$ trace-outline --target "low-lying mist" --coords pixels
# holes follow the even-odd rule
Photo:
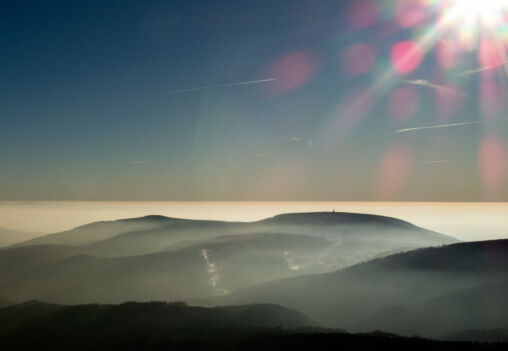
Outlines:
[[[508,304],[504,301],[508,288],[508,243],[502,240],[486,242],[461,242],[455,238],[422,228],[405,221],[390,217],[330,211],[326,212],[285,214],[253,222],[232,222],[180,219],[154,215],[136,218],[92,223],[66,231],[42,236],[0,249],[0,304],[8,305],[30,300],[37,300],[55,304],[118,304],[127,301],[184,301],[193,305],[215,306],[220,305],[275,304],[299,311],[320,326],[361,332],[379,330],[406,335],[418,335],[436,338],[460,335],[465,330],[483,331],[508,329]]]

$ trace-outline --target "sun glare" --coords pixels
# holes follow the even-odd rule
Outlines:
[[[508,9],[508,0],[453,0],[450,5],[452,17],[464,25],[468,25],[474,23],[490,27],[495,26],[501,23]]]

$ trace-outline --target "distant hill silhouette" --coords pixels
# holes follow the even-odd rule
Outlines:
[[[508,303],[506,303],[508,275],[508,240],[464,243],[435,248],[420,249],[375,260],[331,273],[309,275],[260,284],[208,302],[212,304],[274,303],[297,309],[324,325],[358,331],[378,329],[402,334],[438,337],[462,330],[508,328]]]
[[[32,238],[39,236],[41,234],[34,233],[30,233],[13,230],[4,228],[0,228],[0,248],[3,247],[9,246],[20,242],[24,242],[29,239]]]
[[[406,249],[452,242],[456,240],[393,218],[369,215],[328,212],[280,215],[264,220],[250,223],[188,220],[154,216],[107,222],[92,223],[69,231],[50,235],[0,250],[0,292],[9,299],[20,301],[38,299],[60,303],[117,303],[129,300],[143,301],[184,299],[221,295],[240,288],[263,282],[305,274],[331,271],[373,258],[385,256]]]
[[[118,256],[139,255],[161,251],[165,248],[169,248],[173,245],[178,243],[180,247],[182,242],[189,242],[197,240],[207,240],[222,236],[241,235],[257,233],[255,228],[248,223],[222,222],[218,221],[188,220],[173,220],[170,224],[157,228],[131,231],[120,234],[105,240],[93,242],[86,249],[93,254],[104,256]]]
[[[332,212],[322,212],[320,213],[302,213],[281,215],[255,222],[229,222],[179,219],[160,216],[152,216],[114,221],[93,223],[63,232],[40,237],[15,245],[19,246],[48,244],[69,245],[82,245],[91,244],[90,250],[102,255],[120,256],[146,254],[183,240],[203,240],[219,236],[260,233],[280,233],[308,235],[346,239],[352,239],[351,234],[383,244],[380,250],[395,243],[401,247],[418,247],[457,242],[456,239],[417,227],[407,222],[388,217],[363,214]]]
[[[256,222],[247,223],[177,219],[160,216],[152,216],[123,220],[93,223],[60,233],[52,234],[18,244],[14,246],[41,245],[81,245],[83,253],[102,256],[117,256],[140,255],[154,252],[177,243],[181,246],[181,241],[206,240],[219,236],[269,233],[296,234],[316,236],[340,242],[341,247],[338,253],[343,259],[346,265],[374,257],[372,251],[381,252],[445,244],[457,242],[456,239],[417,227],[407,222],[388,217],[349,213],[324,212],[320,213],[306,213],[281,215]]]
[[[88,224],[66,231],[42,236],[16,244],[15,246],[40,245],[47,244],[70,245],[81,245],[90,243],[95,241],[102,240],[115,236],[122,233],[138,230],[146,230],[161,227],[174,221],[174,219],[161,216],[147,216],[139,218],[97,222]]]
[[[306,213],[292,213],[276,215],[276,216],[259,221],[259,223],[270,224],[276,224],[304,226],[327,225],[343,225],[347,224],[352,225],[373,225],[392,226],[396,228],[403,227],[413,229],[419,228],[408,222],[395,218],[377,215],[340,212],[308,212]]]

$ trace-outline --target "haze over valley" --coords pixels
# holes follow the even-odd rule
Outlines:
[[[452,237],[415,226],[408,222],[391,217],[330,211],[284,214],[252,222],[233,222],[180,219],[155,215],[112,221],[95,222],[66,231],[41,236],[0,249],[0,288],[3,305],[35,300],[58,305],[93,304],[120,304],[126,301],[181,301],[200,306],[269,304],[283,306],[303,314],[313,326],[360,332],[382,330],[401,335],[448,339],[474,329],[480,339],[499,340],[508,328],[508,305],[503,297],[507,294],[508,243],[504,240],[465,243]],[[30,315],[40,310],[37,304],[24,307]],[[483,311],[492,311],[493,315],[482,315]],[[49,313],[59,310],[49,306]],[[487,333],[497,330],[495,337]]]

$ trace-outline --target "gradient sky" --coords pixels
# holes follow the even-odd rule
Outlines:
[[[508,147],[507,80],[503,68],[507,35],[506,16],[473,34],[460,20],[448,25],[446,32],[437,23],[446,0],[383,1],[367,0],[298,0],[44,1],[4,0],[0,4],[0,200],[173,200],[466,201],[508,201]],[[442,127],[413,130],[427,125]]]

